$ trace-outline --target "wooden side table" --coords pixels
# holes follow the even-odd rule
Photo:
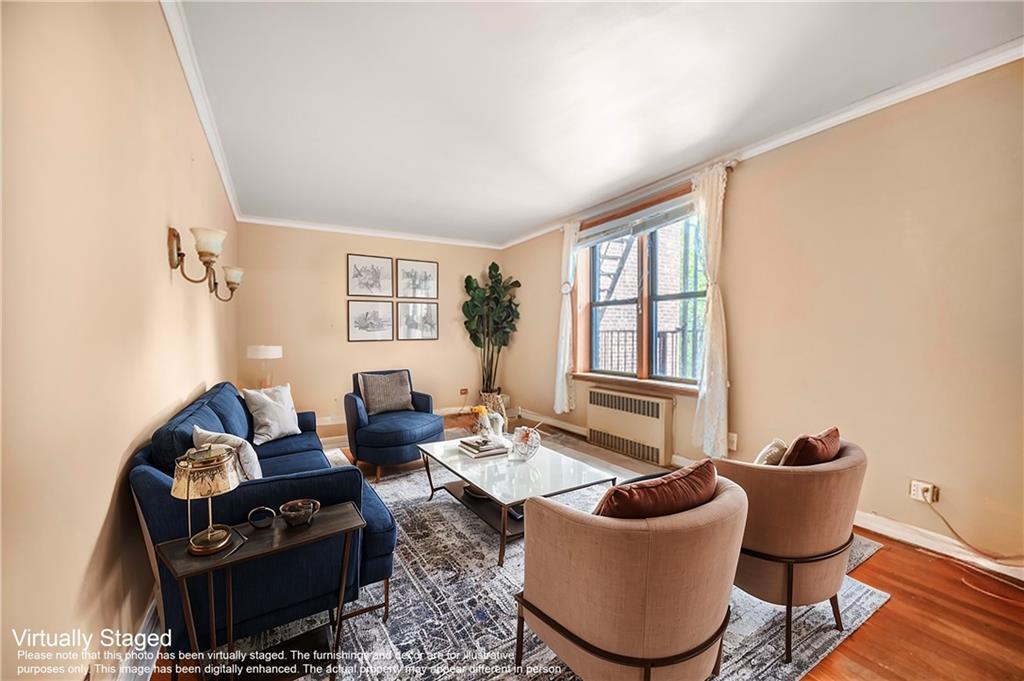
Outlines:
[[[226,617],[229,652],[234,650],[232,568],[243,563],[344,534],[344,548],[340,571],[339,594],[331,652],[336,658],[339,651],[344,602],[353,537],[355,532],[365,527],[366,523],[355,504],[351,501],[322,508],[309,526],[289,527],[279,515],[268,529],[256,529],[247,523],[233,526],[235,538],[230,548],[208,556],[196,556],[188,553],[188,537],[161,543],[156,546],[156,553],[178,583],[189,642],[194,653],[200,651],[187,583],[189,578],[207,575],[210,651],[216,650],[217,643],[214,585],[214,572],[224,570],[226,601]],[[332,671],[330,679],[334,680],[336,672]]]

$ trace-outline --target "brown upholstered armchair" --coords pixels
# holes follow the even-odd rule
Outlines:
[[[838,604],[838,594],[847,570],[849,550],[853,540],[853,523],[867,463],[866,454],[854,443],[842,441],[838,456],[830,462],[807,466],[770,466],[723,459],[714,460],[719,474],[739,484],[748,493],[749,509],[735,584],[748,593],[767,602],[786,606],[786,662],[792,659],[792,606],[810,605],[830,600],[837,629],[843,627]]]
[[[727,480],[719,479],[714,498],[702,506],[673,515],[637,520],[616,519],[583,513],[546,498],[531,498],[525,504],[525,586],[519,597],[516,666],[522,665],[523,621],[577,674],[587,681],[658,680],[664,681],[703,680],[719,671],[722,638],[729,620],[729,602],[748,504],[742,489]]]

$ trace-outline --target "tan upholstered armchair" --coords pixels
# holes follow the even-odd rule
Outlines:
[[[721,639],[729,620],[729,602],[747,508],[744,492],[730,481],[719,479],[714,499],[697,508],[673,515],[641,520],[614,519],[583,513],[546,498],[530,498],[525,505],[525,586],[519,597],[516,667],[522,664],[523,620],[584,681],[660,680],[665,681],[703,680],[718,672],[721,659]]]
[[[857,445],[843,440],[837,457],[828,463],[806,466],[768,466],[723,459],[714,460],[719,474],[739,484],[748,493],[749,509],[735,584],[748,593],[767,602],[786,606],[786,662],[792,659],[792,607],[830,601],[837,628],[843,630],[837,597],[847,570],[854,518],[867,463],[866,455]]]

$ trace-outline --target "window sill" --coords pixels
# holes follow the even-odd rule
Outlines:
[[[661,396],[670,396],[683,395],[697,397],[699,388],[693,384],[664,381],[586,372],[576,372],[572,374],[575,379],[595,384],[618,388],[628,391],[646,395]]]

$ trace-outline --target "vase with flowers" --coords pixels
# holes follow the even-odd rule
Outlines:
[[[491,434],[491,424],[488,415],[489,413],[487,407],[483,405],[476,405],[469,410],[476,418],[470,430],[476,435],[483,436],[487,436]]]

